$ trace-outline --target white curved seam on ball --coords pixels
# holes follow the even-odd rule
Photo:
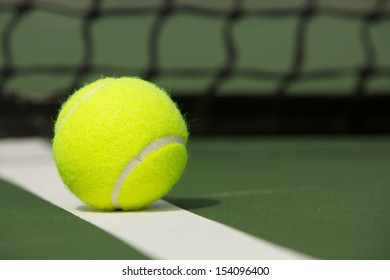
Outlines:
[[[113,188],[111,196],[111,201],[113,205],[116,209],[121,209],[119,201],[119,194],[126,179],[137,166],[142,163],[142,160],[151,153],[157,150],[170,144],[175,143],[185,145],[185,140],[180,137],[176,136],[165,136],[154,141],[147,146],[138,154],[131,159],[129,161],[126,165],[117,179]]]
[[[61,121],[58,126],[58,129],[60,129],[64,122],[71,114],[80,104],[80,103],[84,101],[94,94],[97,91],[107,84],[112,82],[114,80],[111,80],[106,82],[102,84],[101,84],[93,89],[84,96],[81,100],[77,101],[75,105],[71,108]]]

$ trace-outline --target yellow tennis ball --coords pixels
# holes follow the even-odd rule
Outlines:
[[[100,210],[112,210],[116,209],[135,210],[143,208],[165,195],[180,178],[187,161],[186,145],[188,138],[188,130],[184,119],[176,105],[170,98],[167,93],[155,85],[139,78],[133,77],[103,78],[85,86],[78,90],[65,102],[60,111],[54,128],[53,151],[55,161],[61,178],[71,191],[84,202]]]

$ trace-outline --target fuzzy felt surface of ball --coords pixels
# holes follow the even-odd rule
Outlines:
[[[100,79],[81,88],[71,95],[62,106],[55,124],[53,143],[53,155],[60,175],[63,181],[78,198],[96,209],[109,211],[117,209],[128,210],[137,210],[145,207],[167,194],[180,178],[187,162],[187,156],[186,145],[189,135],[186,123],[179,109],[166,92],[154,84],[136,77],[109,78]]]

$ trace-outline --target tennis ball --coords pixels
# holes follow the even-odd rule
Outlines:
[[[61,178],[71,191],[81,200],[97,209],[104,210],[122,209],[127,210],[135,210],[143,208],[165,195],[179,179],[185,167],[187,160],[186,145],[188,138],[188,132],[186,124],[178,108],[165,91],[151,83],[136,77],[124,77],[120,78],[102,78],[77,90],[62,106],[55,124],[53,143],[53,155]]]

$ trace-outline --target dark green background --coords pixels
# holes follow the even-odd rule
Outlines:
[[[80,66],[87,51],[92,57],[92,68],[108,66],[119,67],[116,71],[100,70],[86,77],[85,82],[90,81],[103,75],[140,75],[147,69],[150,61],[149,50],[151,30],[157,16],[157,11],[163,1],[127,1],[119,0],[101,1],[101,12],[97,18],[92,21],[89,29],[93,44],[93,49],[86,49],[83,40],[82,27],[84,23],[83,15],[92,1],[68,1],[50,0],[51,6],[38,3],[19,19],[10,36],[10,45],[12,52],[12,62],[16,70],[39,66],[58,67]],[[360,16],[369,13],[377,1],[349,0],[320,0],[315,2],[318,11],[307,24],[304,62],[302,66],[303,72],[320,70],[355,69],[351,74],[323,79],[298,80],[289,86],[288,93],[294,95],[314,95],[318,92],[336,93],[348,96],[353,93],[358,77],[358,69],[366,63],[366,57],[360,35],[361,27],[365,24]],[[180,67],[191,69],[219,69],[226,64],[228,53],[223,36],[223,30],[226,19],[223,15],[205,16],[201,14],[186,12],[179,8],[188,5],[225,12],[230,10],[234,1],[228,0],[211,1],[187,0],[173,1],[175,11],[161,22],[161,31],[157,39],[159,59],[156,66],[161,70],[162,75],[155,81],[175,94],[184,95],[189,92],[203,94],[215,75],[208,75],[188,77],[176,77],[164,76],[164,71]],[[235,69],[257,69],[285,74],[291,69],[293,61],[297,27],[299,18],[297,14],[278,16],[245,16],[233,24],[232,34],[237,53]],[[57,73],[53,71],[49,73],[19,72],[7,80],[4,88],[5,92],[15,92],[25,97],[37,99],[46,97],[51,91],[66,88],[74,77],[75,72]],[[240,92],[252,92],[256,94],[266,94],[276,90],[280,81],[276,79],[255,79],[233,75],[221,86],[217,94],[223,96],[240,95]],[[375,50],[374,68],[390,68],[390,21],[388,16],[369,26],[369,38]],[[248,1],[243,1],[242,10],[248,12],[258,9],[299,9],[308,2],[303,0],[285,1]],[[390,87],[390,79],[385,76],[377,76],[369,81],[368,92],[388,94]],[[109,14],[114,9],[118,10],[135,7],[156,8],[155,12],[142,13],[130,16]],[[0,13],[0,33],[5,32],[5,28],[16,12],[12,9],[3,9]],[[356,16],[345,16],[345,13],[328,13],[331,7]],[[5,44],[0,44],[0,69],[5,61],[2,48]],[[390,3],[383,10],[390,13]],[[60,5],[53,9],[53,4]]]

